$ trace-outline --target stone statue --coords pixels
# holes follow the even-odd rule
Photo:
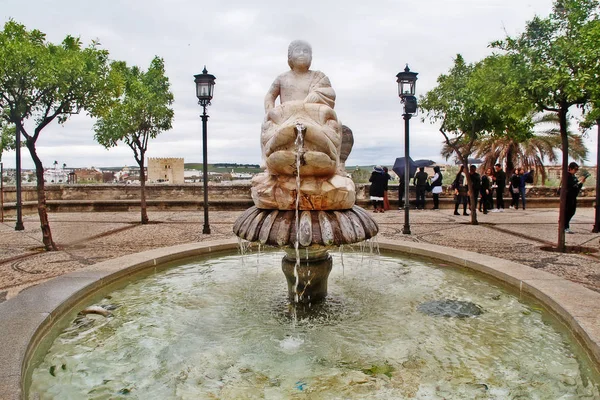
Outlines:
[[[342,126],[338,120],[334,109],[336,95],[327,76],[321,72],[309,70],[312,60],[312,50],[310,45],[303,41],[293,41],[288,48],[288,63],[291,69],[277,77],[266,94],[264,103],[265,113],[261,134],[261,147],[266,166],[265,172],[253,178],[252,197],[257,208],[287,210],[295,209],[296,204],[297,186],[296,175],[300,173],[300,210],[340,210],[353,208],[355,200],[355,188],[351,179],[347,177],[344,164],[340,159],[342,142],[348,136],[342,134]],[[276,98],[280,98],[280,104],[276,105]],[[302,135],[302,140],[298,141],[298,135]],[[344,162],[348,154],[343,155]],[[351,132],[348,140],[352,140]]]

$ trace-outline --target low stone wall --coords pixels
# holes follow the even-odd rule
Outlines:
[[[107,211],[134,211],[140,209],[140,185],[104,184],[47,184],[46,189],[47,205],[50,212]],[[147,205],[149,210],[198,210],[203,208],[203,186],[199,184],[182,184],[178,185],[148,184],[146,188]],[[217,184],[209,185],[209,205],[212,210],[243,210],[253,205],[249,183],[236,183],[234,184]],[[541,187],[529,187],[526,192],[528,208],[545,208],[558,207],[559,199],[555,188]],[[37,194],[35,186],[22,186],[23,213],[35,213],[37,208]],[[3,194],[5,216],[15,215],[16,191],[14,186],[4,187]],[[369,206],[369,184],[357,184],[356,189],[357,205],[365,207]],[[595,199],[595,188],[585,188],[579,196],[579,207],[593,207]],[[449,187],[445,187],[440,196],[440,208],[453,208],[453,194]],[[398,208],[398,185],[390,185],[389,190],[390,203],[393,207]],[[507,189],[504,196],[506,205],[510,204],[510,195]],[[414,187],[410,187],[411,201],[414,197]],[[431,194],[427,194],[428,202],[431,206]]]

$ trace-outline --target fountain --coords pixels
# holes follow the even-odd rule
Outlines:
[[[598,321],[588,316],[598,307],[598,294],[543,272],[489,256],[420,243],[380,241],[382,252],[373,258],[351,250],[344,255],[344,268],[331,269],[335,246],[367,240],[377,234],[378,227],[365,211],[355,206],[354,185],[341,171],[352,146],[352,133],[341,125],[333,112],[334,93],[324,75],[314,72],[292,86],[307,89],[306,102],[289,91],[286,73],[276,79],[265,101],[266,115],[261,137],[267,170],[255,179],[252,190],[255,206],[245,211],[235,223],[234,232],[244,240],[285,248],[282,266],[288,283],[288,293],[278,290],[280,254],[267,250],[258,257],[236,254],[234,240],[186,244],[113,259],[33,287],[0,306],[0,359],[7,368],[0,372],[0,398],[22,399],[59,398],[386,398],[458,399],[475,398],[600,398]],[[313,305],[310,318],[290,319],[285,306],[290,300],[297,306]],[[310,65],[306,43],[291,47],[292,64]],[[277,95],[283,97],[280,107],[272,104]],[[498,286],[497,278],[512,288]],[[575,297],[564,296],[567,291],[578,293]]]
[[[288,283],[289,298],[292,302],[306,304],[322,301],[327,296],[327,279],[332,267],[332,260],[328,248],[365,241],[378,233],[377,224],[364,210],[355,205],[355,185],[345,172],[345,162],[353,146],[353,133],[348,127],[341,125],[334,110],[335,93],[328,79],[322,72],[310,70],[313,49],[305,41],[293,41],[288,48],[288,60],[291,70],[278,76],[271,86],[265,98],[265,116],[261,132],[261,144],[266,170],[252,179],[252,197],[255,205],[244,212],[234,224],[233,231],[237,236],[247,241],[282,247],[287,251],[281,264]],[[279,96],[280,104],[274,105]]]

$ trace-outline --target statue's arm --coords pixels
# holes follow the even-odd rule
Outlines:
[[[276,99],[280,94],[280,77],[277,77],[267,92],[265,97],[264,102],[265,113],[274,108]]]

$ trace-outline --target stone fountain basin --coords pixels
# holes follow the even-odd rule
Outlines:
[[[0,399],[17,399],[26,398],[26,388],[31,375],[31,360],[37,348],[49,345],[51,328],[66,315],[86,306],[94,296],[105,292],[138,275],[151,273],[168,263],[200,255],[234,250],[238,247],[237,240],[228,240],[181,245],[138,253],[102,262],[80,271],[64,275],[24,291],[15,298],[0,304],[0,363],[3,367],[0,373]],[[496,279],[513,288],[522,296],[533,296],[570,329],[574,339],[581,345],[596,367],[600,368],[600,294],[551,274],[516,263],[485,255],[428,244],[386,241],[381,240],[379,248],[407,254],[422,256],[456,265]]]

